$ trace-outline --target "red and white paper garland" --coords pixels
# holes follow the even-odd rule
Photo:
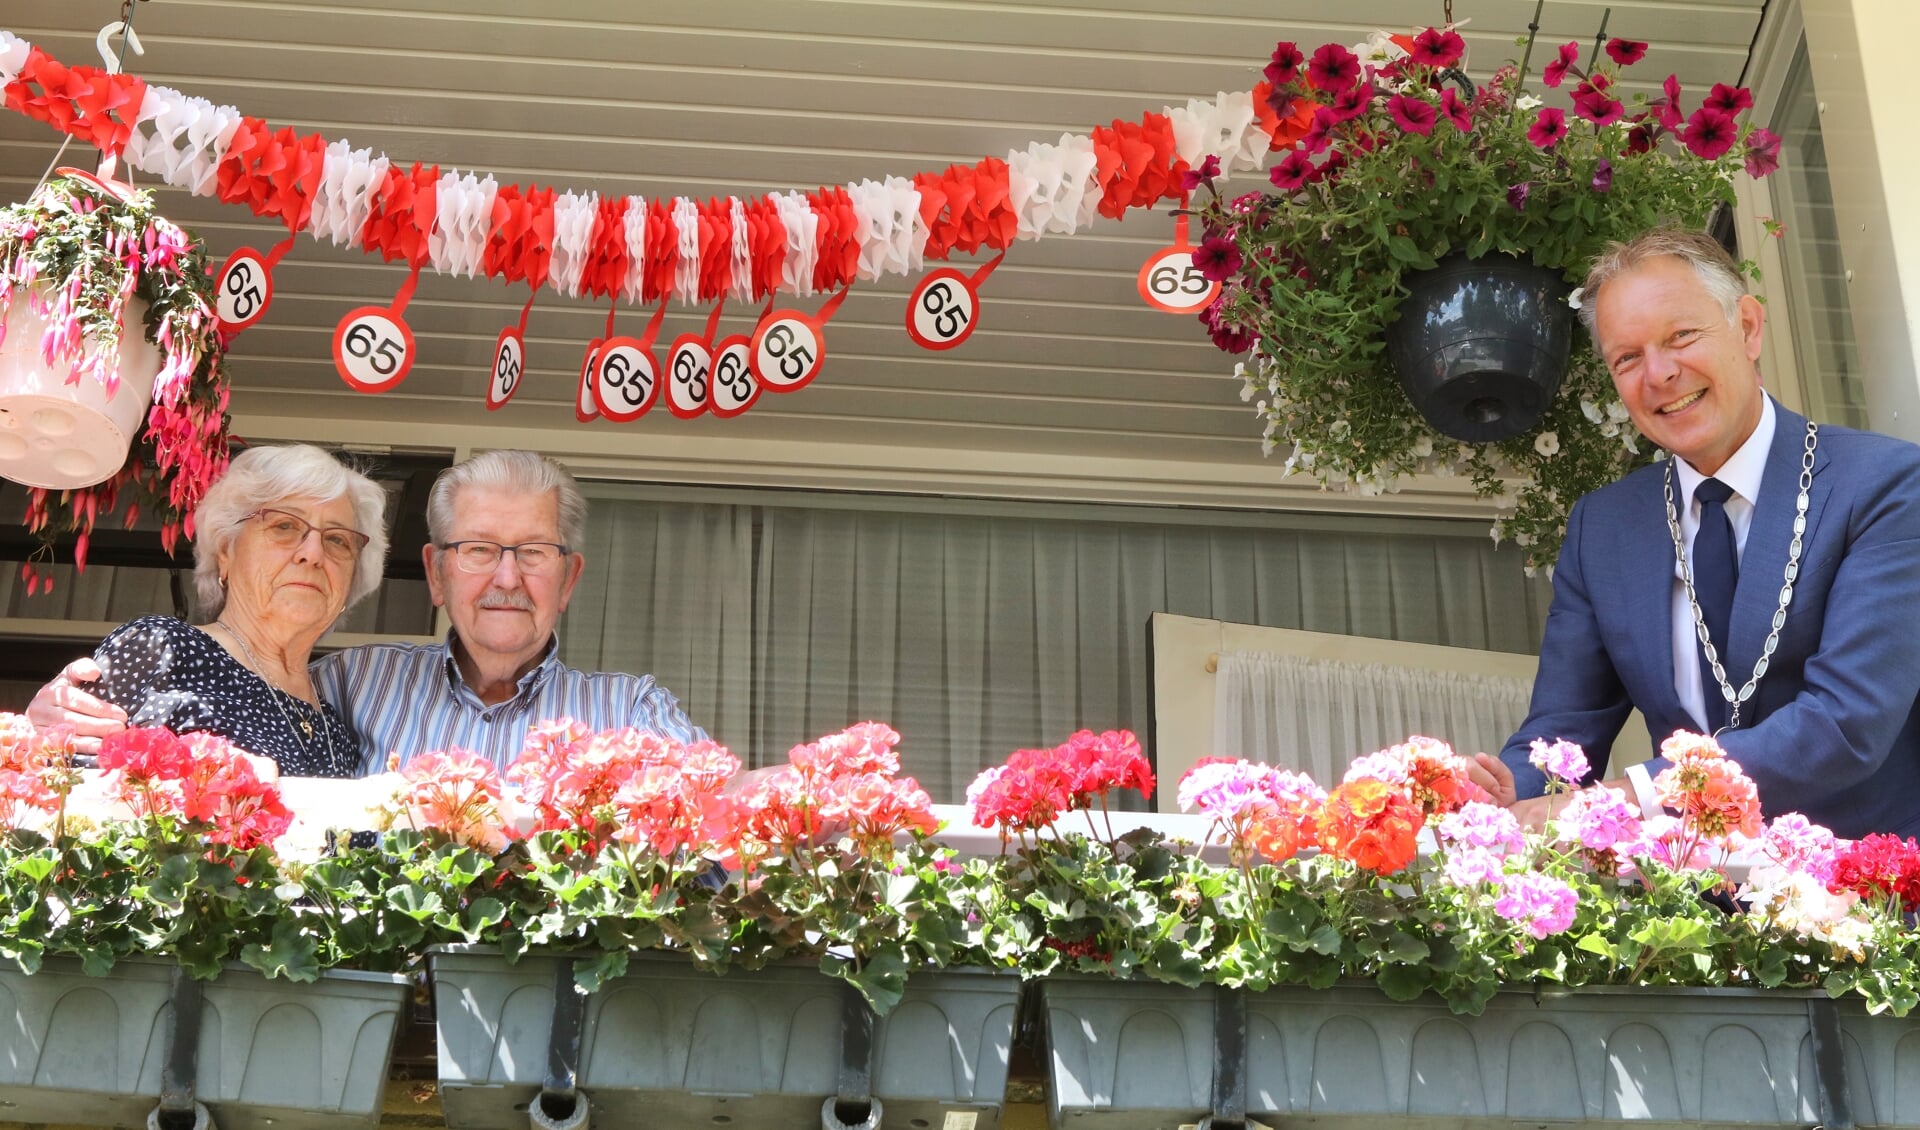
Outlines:
[[[68,68],[9,32],[0,30],[0,79],[7,107],[91,143],[172,187],[246,206],[320,239],[450,275],[526,282],[534,289],[642,306],[767,300],[776,292],[805,298],[891,275],[912,275],[957,253],[1002,252],[1015,240],[1078,233],[1096,220],[1182,195],[1181,174],[1210,154],[1219,157],[1222,175],[1263,165],[1279,126],[1257,101],[1265,90],[1220,95],[1045,143],[943,171],[742,198],[654,200],[498,184],[493,176],[414,164],[408,169],[349,141],[278,131],[236,109],[91,67]],[[490,386],[489,406],[499,407],[518,385],[517,377]],[[824,307],[816,316],[790,311],[817,334],[832,311]],[[758,373],[769,390],[798,386],[774,374]],[[809,381],[825,348],[820,337],[810,365]],[[721,351],[710,335],[704,340],[717,366]],[[764,341],[771,326],[765,316],[754,337]],[[270,269],[279,251],[256,258]]]

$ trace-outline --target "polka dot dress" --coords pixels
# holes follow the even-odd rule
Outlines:
[[[103,640],[93,656],[104,672],[98,694],[127,711],[134,726],[165,726],[178,732],[201,731],[219,734],[250,753],[272,759],[285,776],[351,777],[359,773],[360,744],[332,705],[314,706],[267,683],[202,630],[170,617],[148,616],[125,623]],[[301,723],[313,729],[310,738]]]

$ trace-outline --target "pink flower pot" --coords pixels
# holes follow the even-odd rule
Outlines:
[[[24,293],[16,293],[5,322],[4,340],[0,340],[0,476],[31,486],[62,490],[86,487],[107,479],[124,465],[132,442],[141,430],[162,360],[159,348],[145,337],[146,302],[132,298],[124,311],[118,364],[119,386],[111,397],[99,381],[85,376],[70,382],[66,366],[47,367],[39,346],[47,325]]]

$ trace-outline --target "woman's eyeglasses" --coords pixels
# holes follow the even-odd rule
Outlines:
[[[369,536],[353,529],[342,527],[318,527],[295,514],[264,507],[242,520],[257,520],[269,543],[282,548],[292,549],[304,544],[309,534],[318,531],[325,555],[337,563],[351,563],[370,541]]]

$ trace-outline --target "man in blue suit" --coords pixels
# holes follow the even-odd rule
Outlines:
[[[1581,312],[1629,414],[1642,433],[1673,456],[1580,499],[1568,520],[1528,718],[1497,759],[1479,755],[1491,791],[1534,825],[1546,816],[1545,777],[1526,761],[1533,739],[1577,741],[1599,768],[1632,707],[1644,714],[1656,747],[1677,728],[1712,733],[1756,782],[1767,817],[1795,810],[1845,836],[1920,830],[1920,447],[1883,435],[1809,423],[1762,392],[1758,368],[1764,313],[1725,252],[1706,236],[1658,230],[1611,250],[1596,263],[1582,291]],[[1648,778],[1667,764],[1660,758],[1607,783],[1649,802]],[[1702,634],[1712,641],[1719,669],[1706,657]],[[1783,584],[1792,585],[1782,621]]]

